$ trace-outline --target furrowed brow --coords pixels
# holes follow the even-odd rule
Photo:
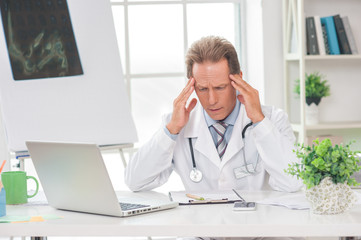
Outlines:
[[[196,84],[195,84],[197,88],[206,88],[206,86],[204,86],[196,82]]]

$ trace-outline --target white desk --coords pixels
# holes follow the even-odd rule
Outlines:
[[[53,214],[64,217],[63,219],[49,220],[44,222],[28,223],[0,224],[0,236],[196,236],[231,237],[242,236],[246,237],[253,236],[305,236],[345,236],[361,236],[361,205],[357,205],[351,210],[345,213],[337,215],[316,215],[307,210],[292,210],[282,207],[263,205],[257,205],[257,211],[245,212],[234,212],[231,204],[221,204],[217,205],[181,206],[175,209],[124,218],[111,217],[57,210],[47,206],[7,206],[7,215],[38,215]],[[275,192],[241,192],[247,201],[255,201],[272,196],[278,196],[283,193]],[[140,193],[153,195],[156,193]]]

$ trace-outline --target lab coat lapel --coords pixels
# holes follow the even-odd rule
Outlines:
[[[199,106],[195,109],[193,113],[190,117],[189,122],[185,128],[184,138],[196,138],[194,146],[194,151],[198,151],[217,166],[220,167],[220,160],[211,135],[205,120],[203,112],[203,108]]]

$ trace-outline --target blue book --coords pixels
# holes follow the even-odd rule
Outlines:
[[[340,50],[339,46],[338,41],[336,30],[333,16],[328,16],[330,17],[322,17],[321,20],[321,24],[325,26],[326,30],[329,47],[330,53],[331,54],[333,55],[340,54]]]

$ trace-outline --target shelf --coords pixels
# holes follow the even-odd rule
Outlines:
[[[285,110],[291,115],[294,120],[292,127],[298,138],[298,143],[304,143],[308,141],[307,137],[311,135],[324,134],[328,134],[337,131],[339,135],[353,135],[353,131],[361,131],[361,120],[357,117],[357,121],[347,121],[347,119],[356,119],[345,116],[345,121],[339,122],[322,122],[316,125],[308,125],[304,122],[306,119],[306,101],[299,101],[299,108],[293,108],[297,102],[292,101],[291,85],[296,76],[300,81],[300,98],[304,100],[306,93],[306,72],[322,68],[322,72],[327,75],[332,79],[337,79],[337,76],[348,76],[357,82],[356,86],[352,86],[338,89],[336,83],[333,91],[338,91],[342,96],[342,92],[351,89],[357,92],[360,85],[358,80],[360,73],[361,54],[349,54],[327,55],[306,55],[307,47],[306,23],[305,19],[309,16],[329,16],[330,12],[339,11],[340,15],[349,17],[352,21],[355,31],[357,26],[357,22],[360,22],[361,16],[358,12],[360,5],[351,0],[345,1],[334,1],[333,6],[328,6],[327,1],[286,0],[283,0],[283,39],[284,87]],[[331,111],[323,117],[326,121],[335,121]],[[355,41],[360,34],[357,30],[356,33]],[[354,43],[359,46],[360,41]],[[342,84],[339,80],[337,84]],[[337,96],[334,100],[338,101]],[[337,114],[337,108],[334,113]],[[347,9],[343,7],[347,5]],[[344,105],[336,105],[339,107]],[[337,68],[339,64],[341,67]]]
[[[293,53],[289,53],[285,56],[285,60],[292,61],[296,61],[300,59],[300,58],[299,54]]]
[[[347,129],[357,129],[361,128],[361,122],[332,122],[328,123],[322,123],[315,125],[306,125],[305,128],[306,131],[324,130],[328,130]],[[301,125],[302,124],[291,124],[294,131],[299,132],[302,130]]]
[[[361,55],[357,54],[353,55],[349,54],[343,54],[339,55],[307,55],[305,56],[305,60],[344,60],[361,59]]]
[[[361,60],[361,55],[359,54],[355,55],[347,54],[343,54],[339,55],[305,55],[304,58],[306,60],[353,60],[353,59],[357,60]],[[300,60],[300,58],[299,54],[287,54],[285,58],[288,61],[296,61]]]

